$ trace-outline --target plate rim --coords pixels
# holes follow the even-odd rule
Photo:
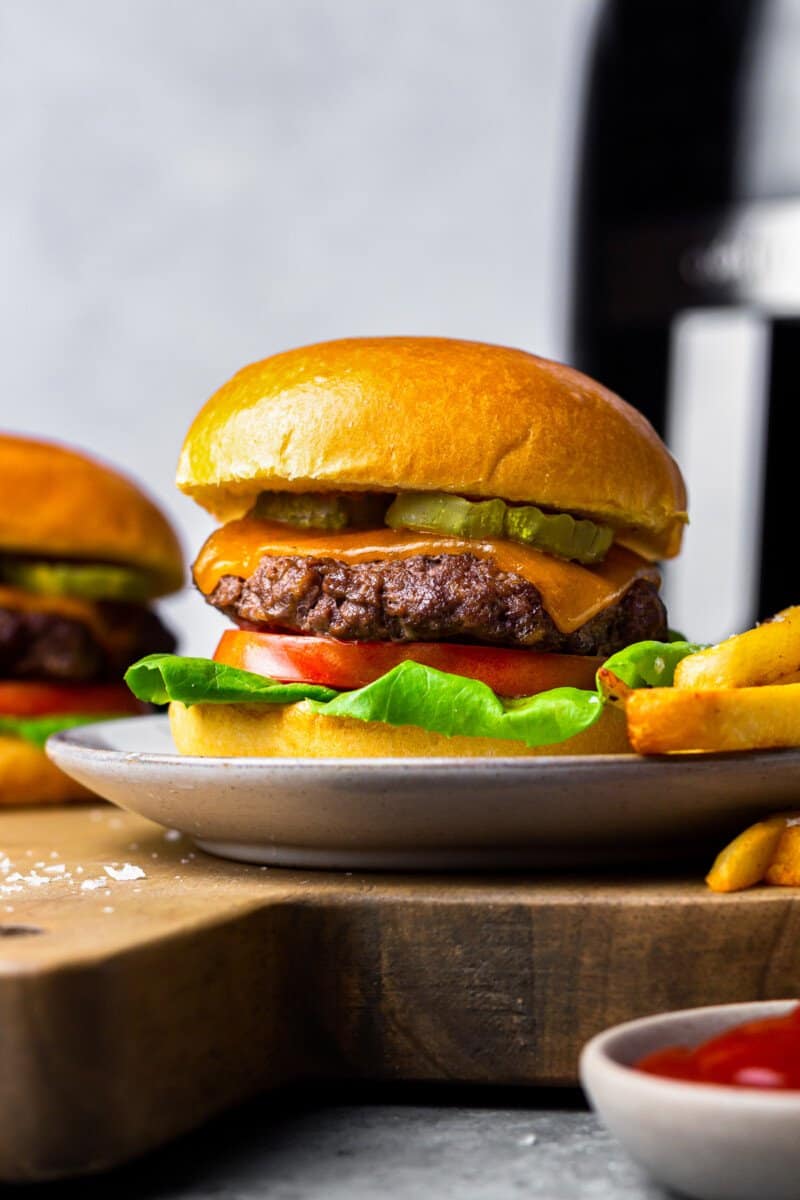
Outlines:
[[[767,749],[654,755],[624,754],[502,756],[424,756],[340,757],[218,756],[186,755],[155,751],[126,750],[88,744],[81,738],[87,731],[134,721],[163,725],[169,721],[167,715],[157,713],[90,722],[51,734],[44,747],[48,757],[58,765],[61,748],[70,756],[76,754],[97,762],[135,759],[138,764],[185,769],[235,767],[240,770],[255,771],[271,768],[287,771],[342,770],[398,770],[443,773],[469,768],[473,772],[530,772],[532,768],[546,768],[550,774],[579,769],[619,767],[646,773],[662,767],[668,763],[693,771],[703,771],[712,766],[735,764],[745,760],[753,764],[770,762],[776,758],[797,756],[800,766],[800,747],[776,747]]]

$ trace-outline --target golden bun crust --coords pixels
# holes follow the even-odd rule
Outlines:
[[[75,450],[55,443],[0,433],[0,552],[113,562],[140,568],[152,577],[152,597],[171,592],[182,586],[184,573],[181,549],[175,534],[164,515],[137,485],[112,469]]]
[[[97,799],[94,795],[78,783],[62,773],[46,756],[42,750],[25,740],[10,736],[0,736],[0,807],[19,805],[31,806]]]
[[[189,429],[178,464],[177,485],[224,522],[245,514],[260,490],[431,490],[533,503],[605,521],[625,532],[619,539],[650,558],[671,557],[679,551],[686,506],[685,488],[679,469],[648,421],[620,398],[575,369],[518,350],[481,343],[437,338],[390,337],[339,340],[289,351],[243,368],[207,402]]]
[[[398,726],[315,714],[302,703],[282,706],[210,704],[189,707],[173,702],[168,709],[172,734],[178,753],[189,755],[234,757],[249,756],[313,758],[394,757],[491,757],[626,753],[631,752],[623,713],[607,707],[594,727],[561,743],[532,749],[518,741],[460,736],[449,737],[412,726]]]

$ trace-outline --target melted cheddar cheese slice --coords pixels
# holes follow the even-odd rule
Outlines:
[[[59,616],[87,625],[99,638],[102,633],[103,627],[95,604],[89,600],[66,596],[37,594],[15,586],[0,585],[0,608],[18,611],[35,611]]]
[[[499,570],[522,576],[540,591],[545,608],[563,634],[573,632],[599,612],[617,602],[638,578],[661,583],[657,569],[630,551],[614,545],[603,562],[591,568],[572,562],[567,562],[530,547],[500,539],[470,540],[425,534],[409,533],[387,529],[327,532],[300,530],[272,522],[246,518],[222,526],[208,538],[193,568],[196,584],[204,594],[209,596],[224,575],[248,578],[266,555],[332,559],[350,564],[446,554],[470,554],[493,561]]]

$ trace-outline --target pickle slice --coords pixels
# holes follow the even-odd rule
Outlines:
[[[382,524],[389,498],[379,494],[363,493],[295,493],[266,491],[259,494],[250,515],[256,518],[275,521],[301,528],[310,528],[336,531],[348,527],[359,527],[378,526]]]
[[[506,506],[502,500],[491,500],[474,503],[460,497],[442,493],[403,493],[397,496],[386,513],[385,522],[394,529],[403,528],[469,538],[492,537],[502,536]]]
[[[589,564],[602,561],[613,541],[613,531],[610,527],[596,524],[588,519],[577,519],[566,513],[546,514],[534,506],[507,507],[505,522],[505,536],[512,540],[531,545],[556,556]]]
[[[8,558],[0,560],[0,581],[41,595],[65,595],[91,600],[110,600],[140,602],[147,600],[152,591],[152,582],[145,573],[122,565],[41,561]]]
[[[585,519],[576,519],[567,513],[548,514],[533,505],[509,506],[500,499],[476,502],[443,493],[407,493],[398,495],[387,512],[385,519],[388,526],[466,538],[499,537],[530,545],[557,556],[585,563],[600,562],[605,556],[613,539],[613,529]]]

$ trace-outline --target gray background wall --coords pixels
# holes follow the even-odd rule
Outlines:
[[[2,427],[63,439],[92,449],[142,479],[175,519],[190,556],[210,529],[210,520],[172,489],[175,461],[185,429],[202,402],[242,364],[294,345],[343,335],[403,333],[446,334],[514,344],[554,356],[563,355],[571,174],[581,66],[597,0],[90,0],[5,0],[0,11],[0,233],[4,266]],[[184,636],[184,649],[208,653],[222,627],[219,618],[188,593],[165,604]]]

